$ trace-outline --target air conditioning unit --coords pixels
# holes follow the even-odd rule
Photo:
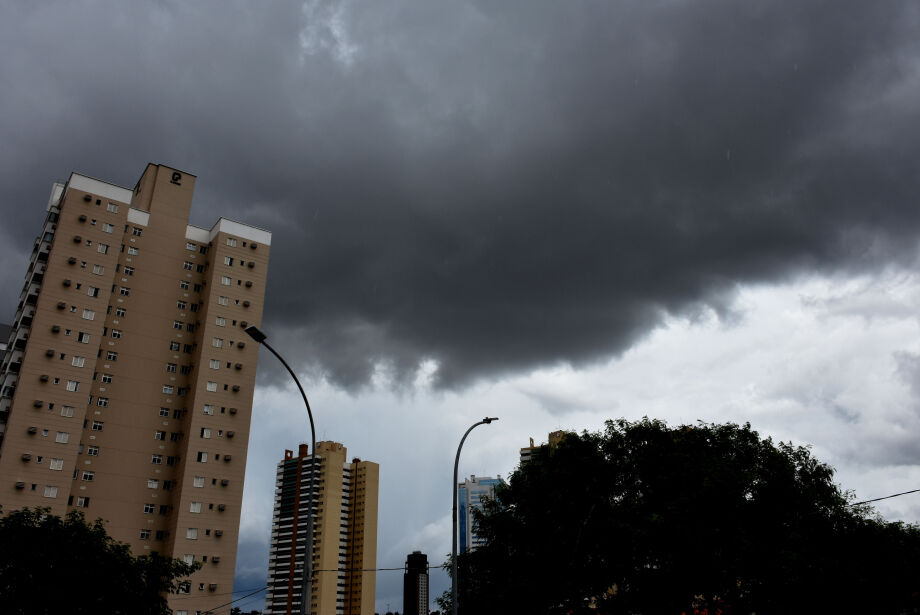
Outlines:
[[[236,363],[235,365],[235,369],[237,370],[241,370],[243,367],[244,366],[240,363]]]
[[[227,462],[231,461],[232,457],[231,455],[224,455],[224,461]]]
[[[208,587],[209,591],[215,591],[217,588],[217,584],[211,583]]]
[[[49,375],[45,374],[42,374],[39,378],[41,382],[48,382],[50,378],[49,379]]]
[[[251,281],[246,281],[245,285],[247,288],[251,288],[253,284],[252,283]]]
[[[74,243],[81,243],[82,241],[82,237],[78,235],[75,235],[73,239]]]
[[[237,409],[235,407],[231,407],[230,409],[229,407],[229,412],[231,415],[235,415],[237,413]]]
[[[224,504],[218,504],[218,510],[221,511],[221,512],[226,510],[226,505]]]
[[[18,489],[24,489],[25,485],[25,482],[21,481],[15,483],[15,488]]]
[[[81,214],[79,217],[79,221],[81,222],[85,222],[87,220],[87,216],[85,214]]]
[[[27,461],[25,462],[31,461],[32,457],[32,455],[28,453],[23,453],[21,457],[22,461]]]
[[[52,349],[47,349],[45,354],[46,354],[47,357],[53,357],[55,353],[56,352]]]
[[[244,329],[248,327],[248,322],[244,320],[240,322],[240,327]]]
[[[214,531],[215,535],[215,536],[219,537],[223,535],[223,530],[219,529],[218,529]]]
[[[229,438],[233,438],[235,434],[235,432],[231,430],[232,431],[227,431],[227,437]]]
[[[241,388],[239,385],[233,385],[232,389],[234,393],[235,392],[239,392]]]
[[[57,309],[61,310],[65,309],[67,305],[66,302],[62,301],[61,301],[57,303]]]
[[[71,257],[68,259],[68,263],[72,265],[75,264],[76,264],[77,260],[76,257]]]
[[[253,243],[250,244],[250,248],[254,250],[257,248],[257,244],[253,242]]]
[[[229,480],[227,479],[222,479],[221,481],[221,485],[224,486],[228,486],[229,484]]]
[[[221,558],[220,556],[212,556],[211,561],[215,564],[219,563]]]
[[[59,325],[53,325],[51,328],[51,332],[54,333],[59,333],[61,328]]]
[[[248,300],[244,300],[243,302],[243,306],[247,308],[250,306],[250,301]]]
[[[64,280],[63,281],[63,286],[67,287],[71,286],[71,281],[70,279],[66,279]]]
[[[250,268],[254,268],[254,262],[250,261],[247,266]]]
[[[29,432],[27,433],[33,434],[37,433],[38,429],[36,426],[30,426],[27,431]]]
[[[32,403],[35,408],[39,408],[43,407],[44,402],[41,400],[36,400]]]

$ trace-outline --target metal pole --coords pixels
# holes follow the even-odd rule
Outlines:
[[[316,442],[314,421],[310,405],[301,383],[294,372],[285,360],[267,343],[265,334],[253,325],[245,330],[254,340],[267,348],[285,367],[295,382],[304,401],[308,414],[311,432],[310,464],[307,502],[308,506],[307,525],[307,533],[305,549],[305,560],[300,611],[300,615],[309,615],[312,606],[312,551],[313,529],[313,494]],[[296,547],[292,552],[292,557],[296,556]],[[299,513],[299,502],[295,513]],[[309,609],[307,608],[308,600],[311,605]]]
[[[452,520],[453,535],[452,546],[451,574],[452,578],[452,590],[451,594],[452,598],[452,614],[457,615],[459,599],[458,590],[458,568],[457,564],[458,550],[458,526],[457,522],[458,510],[458,467],[461,449],[469,433],[476,427],[483,424],[488,424],[499,419],[496,417],[487,417],[473,425],[466,431],[461,440],[456,453],[453,475],[453,497]]]

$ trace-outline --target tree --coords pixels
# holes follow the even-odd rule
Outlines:
[[[116,541],[107,535],[101,519],[88,524],[80,512],[70,512],[64,518],[49,514],[48,509],[35,508],[16,511],[0,519],[0,608],[7,615],[82,614],[107,615],[167,615],[171,612],[167,607],[164,593],[176,591],[180,583],[201,564],[187,565],[182,561],[162,556],[155,552],[139,557],[132,556],[127,545]]]
[[[807,448],[761,438],[750,426],[705,424],[672,428],[657,420],[630,421],[607,421],[605,433],[572,434],[514,473],[479,516],[479,532],[487,544],[460,557],[461,613],[632,614],[720,613],[911,612],[920,605],[920,528],[882,521],[866,506],[853,506],[833,481],[833,468],[814,459]]]

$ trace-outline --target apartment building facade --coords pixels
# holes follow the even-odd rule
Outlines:
[[[196,176],[164,166],[150,163],[132,190],[75,173],[52,189],[41,235],[36,239],[0,372],[0,503],[7,512],[29,506],[49,507],[55,515],[78,509],[90,519],[102,518],[111,537],[129,544],[136,556],[152,551],[203,564],[183,593],[169,598],[176,615],[201,613],[217,606],[232,589],[258,350],[242,329],[261,322],[271,237],[267,231],[222,218],[209,230],[188,224]]]
[[[299,614],[303,596],[309,594],[309,606],[304,612],[316,615],[373,615],[375,607],[379,464],[358,459],[347,462],[347,449],[339,442],[318,442],[315,461],[311,460],[308,445],[301,444],[297,453],[286,449],[284,459],[278,464],[269,563],[265,615]],[[308,525],[309,478],[313,471],[313,505],[312,578],[308,591],[304,593],[304,578]]]
[[[502,478],[480,477],[474,475],[458,484],[459,515],[458,519],[459,529],[459,536],[458,540],[461,554],[476,548],[485,541],[477,534],[477,525],[473,513],[475,509],[482,509],[484,499],[494,498],[495,486],[502,482]]]
[[[403,610],[403,615],[429,615],[429,568],[427,555],[419,551],[415,551],[407,556],[404,575]]]

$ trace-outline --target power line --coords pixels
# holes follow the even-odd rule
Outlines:
[[[848,504],[848,506],[855,506],[870,503],[893,498],[909,494],[920,492],[920,488],[912,490],[885,496],[881,497]]]

